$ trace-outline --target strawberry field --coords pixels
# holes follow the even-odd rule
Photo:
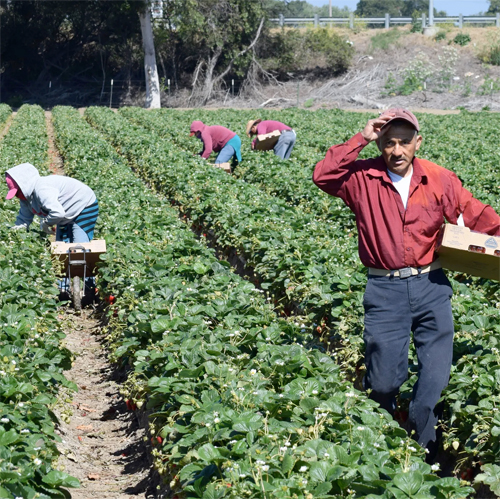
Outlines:
[[[270,152],[253,152],[243,130],[247,121],[258,116],[255,111],[195,111],[89,108],[83,117],[73,108],[58,107],[52,113],[56,144],[67,174],[81,180],[95,190],[101,208],[95,237],[106,239],[108,250],[98,270],[98,287],[107,304],[102,311],[106,325],[106,344],[112,360],[128,372],[122,391],[130,409],[147,421],[153,464],[162,478],[161,497],[196,498],[317,498],[342,497],[429,498],[493,497],[500,495],[500,294],[498,282],[449,273],[455,292],[453,300],[456,328],[454,362],[449,385],[444,393],[443,448],[436,465],[425,464],[425,453],[403,430],[417,366],[414,354],[410,355],[410,377],[401,392],[396,422],[359,389],[363,371],[363,295],[367,270],[359,263],[354,218],[341,202],[319,191],[311,182],[312,169],[331,145],[345,141],[365,125],[367,115],[337,111],[261,111],[258,117],[282,120],[296,130],[298,139],[290,161],[282,161]],[[1,288],[0,497],[69,497],[66,489],[79,483],[57,467],[57,424],[51,411],[58,392],[75,389],[62,375],[72,358],[60,343],[64,336],[57,321],[57,294],[47,244],[36,228],[28,233],[9,232],[17,206],[2,199]],[[499,150],[493,138],[500,122],[496,115],[463,113],[459,116],[419,116],[424,142],[419,155],[455,171],[473,194],[500,212]],[[28,160],[46,172],[48,141],[42,108],[25,105],[15,116],[0,144],[0,154],[6,167]],[[200,150],[200,142],[188,136],[192,119],[229,127],[243,139],[243,161],[231,176],[193,155]],[[0,105],[0,124],[10,120],[11,109]],[[372,145],[362,152],[364,158],[378,153]]]

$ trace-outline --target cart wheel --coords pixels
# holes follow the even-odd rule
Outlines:
[[[76,275],[73,279],[72,292],[72,298],[75,311],[76,311],[80,312],[82,308],[81,301],[82,296],[81,295],[81,284],[80,277]]]

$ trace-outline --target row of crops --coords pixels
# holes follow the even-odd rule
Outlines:
[[[84,119],[72,108],[55,108],[53,115],[57,145],[64,158],[66,172],[95,189],[101,208],[97,237],[107,239],[108,252],[99,271],[99,289],[118,298],[108,311],[108,341],[113,360],[131,369],[123,394],[149,416],[154,463],[173,493],[183,497],[425,497],[465,497],[474,493],[464,480],[437,477],[437,468],[424,463],[424,453],[388,415],[356,388],[362,369],[362,296],[367,273],[358,261],[354,219],[339,201],[320,192],[310,181],[312,169],[331,144],[344,141],[361,128],[367,117],[338,111],[282,112],[278,118],[294,127],[300,137],[290,161],[282,161],[269,153],[252,153],[247,143],[243,162],[232,177],[193,156],[201,144],[187,136],[191,120],[200,118],[209,124],[223,124],[243,136],[244,124],[255,112],[144,110],[125,107],[117,114],[102,108],[89,108]],[[500,418],[499,291],[497,283],[454,275],[454,310],[457,327],[452,378],[444,396],[446,410],[443,446],[467,479],[487,484],[500,495]],[[459,117],[421,117],[425,140],[422,156],[454,169],[476,196],[500,210],[495,160],[499,155],[492,144],[477,141],[478,131],[485,128],[483,115],[466,115]],[[7,165],[28,161],[46,169],[47,140],[41,108],[25,106],[14,121],[34,128],[13,140],[24,156],[3,156]],[[51,466],[57,454],[53,432],[46,439],[43,468],[37,468],[38,455],[32,454],[25,467],[33,472],[28,485],[42,494],[48,477],[53,489],[76,484]],[[60,384],[69,387],[59,373],[69,355],[57,345],[49,350],[59,359],[50,382],[42,387],[50,398]],[[30,270],[41,273],[55,313],[53,274],[45,272],[44,261],[31,253]],[[29,240],[36,254],[48,254],[37,233],[11,234],[4,222],[5,240]],[[414,379],[414,373],[402,389],[401,412],[405,409]],[[16,206],[13,202],[2,207],[2,217],[12,223]],[[220,256],[245,267],[246,278],[239,277]],[[2,155],[15,128],[11,127],[0,151]],[[12,488],[12,497],[34,497]],[[3,285],[19,300],[8,280]],[[488,115],[488,126],[495,127],[495,118]],[[58,343],[63,335],[53,324]],[[369,146],[362,155],[376,154]]]
[[[37,230],[29,233],[9,230],[18,211],[18,204],[5,199],[4,190],[0,200],[0,469],[0,498],[61,498],[70,497],[65,488],[79,486],[78,481],[57,468],[57,443],[60,439],[56,432],[56,419],[51,409],[57,402],[61,390],[71,391],[76,387],[64,377],[63,371],[69,368],[72,354],[62,346],[64,336],[57,319],[57,290],[54,286],[55,278],[51,263],[50,252]],[[0,161],[8,167],[27,161],[37,164],[43,173],[48,173],[47,139],[44,111],[38,106],[24,106],[18,112],[0,146]],[[4,124],[10,118],[11,109],[0,104],[0,122]]]
[[[340,337],[336,352],[341,368],[348,373],[361,355],[360,346],[362,284],[364,279],[352,248],[352,221],[345,217],[345,221],[336,225],[332,212],[339,211],[337,201],[326,198],[314,206],[312,190],[305,189],[300,204],[287,193],[282,200],[269,194],[262,182],[252,183],[248,177],[237,181],[193,158],[192,151],[198,146],[183,142],[184,132],[193,114],[171,112],[148,113],[135,109],[122,110],[123,118],[103,109],[89,109],[86,118],[107,137],[140,175],[159,192],[176,204],[202,234],[211,233],[218,249],[244,256],[247,266],[253,267],[262,280],[259,284],[273,302],[286,298],[298,305],[307,327],[317,325],[329,300],[335,303],[329,322]],[[494,466],[498,456],[497,434],[498,430],[498,353],[497,346],[498,324],[498,287],[491,282],[475,280],[464,281],[463,277],[457,276],[454,308],[459,326],[455,353],[456,365],[446,396],[448,414],[444,445],[449,451],[457,456],[464,468],[475,466],[483,472],[475,481],[486,480],[493,485],[498,482],[498,469]],[[298,178],[309,178],[312,165],[297,162],[283,163],[268,154],[266,159],[281,169],[281,177]],[[481,164],[484,196],[493,199],[496,187],[492,167],[490,171]],[[412,376],[405,390],[406,395],[414,381]],[[331,294],[317,298],[318,291]],[[322,278],[327,285],[321,290]],[[323,222],[327,216],[331,224]],[[468,172],[471,179],[475,172]]]
[[[388,415],[377,410],[375,404],[354,388],[331,357],[312,345],[309,326],[276,315],[264,292],[231,271],[180,219],[169,201],[154,194],[134,175],[126,161],[72,109],[58,108],[53,112],[57,140],[68,173],[82,179],[96,190],[102,209],[101,236],[106,237],[110,249],[100,273],[100,285],[117,296],[116,315],[110,310],[109,341],[115,359],[133,367],[126,388],[135,405],[149,412],[150,431],[157,445],[153,452],[157,469],[170,481],[171,488],[189,497],[321,497],[414,494],[464,497],[469,491],[453,478],[440,479],[423,460],[423,453]]]

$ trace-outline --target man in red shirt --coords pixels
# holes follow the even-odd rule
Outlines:
[[[323,160],[317,164],[313,176],[314,183],[325,192],[341,198],[355,214],[359,237],[359,253],[361,261],[368,269],[368,280],[364,298],[365,318],[364,334],[366,370],[364,388],[371,389],[370,396],[393,415],[396,407],[396,395],[408,375],[408,348],[412,331],[418,360],[418,379],[413,389],[409,413],[410,426],[417,441],[429,450],[428,461],[432,460],[437,450],[436,427],[439,415],[436,405],[448,382],[452,360],[454,326],[450,301],[452,294],[451,285],[442,270],[435,252],[439,231],[445,220],[455,225],[461,216],[466,226],[476,231],[500,236],[500,218],[491,207],[473,198],[454,173],[429,161],[416,158],[415,154],[422,142],[417,118],[409,111],[397,108],[386,111],[378,118],[369,120],[363,130],[345,143],[331,147]],[[375,140],[382,155],[374,159],[357,160],[360,150]]]

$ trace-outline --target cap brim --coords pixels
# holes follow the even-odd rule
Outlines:
[[[190,137],[195,135],[196,132],[190,132],[189,137],[190,135]]]
[[[7,194],[5,199],[8,200],[9,200],[16,196],[18,189],[16,188],[14,189],[10,189]]]
[[[406,118],[399,116],[397,116],[392,118],[384,124],[381,128],[382,129],[386,127],[392,123],[394,121],[399,120],[404,121],[411,125],[418,133],[419,129],[413,122]]]

